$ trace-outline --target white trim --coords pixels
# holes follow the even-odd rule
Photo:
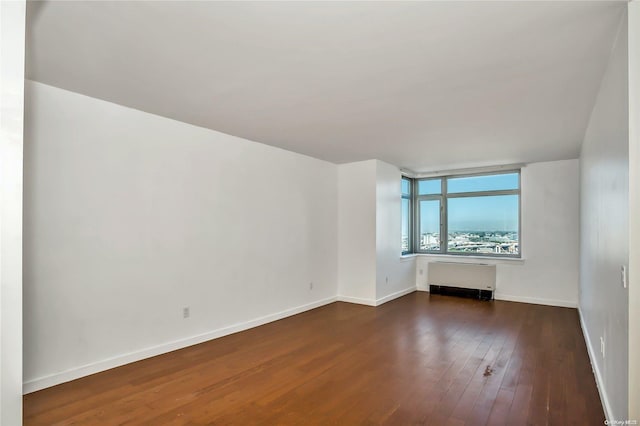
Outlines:
[[[29,393],[117,367],[144,359],[173,351],[259,326],[332,303],[336,301],[336,296],[324,299],[244,322],[225,327],[202,334],[174,341],[91,363],[65,371],[30,380],[23,383],[23,394]]]
[[[372,306],[376,306],[376,300],[372,299],[367,299],[348,296],[339,295],[338,297],[337,295],[337,301],[363,305]]]
[[[376,307],[385,303],[416,291],[416,287],[413,286],[393,293],[378,299],[367,299],[341,295],[337,297],[338,301],[357,304]]]
[[[429,287],[428,285],[422,286],[424,285],[417,285],[416,288],[417,291],[430,292]]]
[[[411,293],[415,292],[417,287],[413,286],[403,290],[395,292],[386,296],[376,300],[376,306],[378,306],[390,301]]]
[[[552,306],[572,308],[578,308],[577,302],[573,301],[568,301],[552,299],[537,298],[531,297],[517,296],[507,295],[499,293],[494,293],[495,300],[509,301],[516,302],[535,304]]]
[[[610,425],[613,418],[612,412],[604,385],[604,381],[600,372],[597,362],[595,362],[595,356],[589,335],[586,329],[586,327],[580,307],[578,305],[578,310],[581,328],[585,341],[589,358],[595,378],[596,385],[599,393],[605,416],[605,417]]]
[[[408,262],[413,260],[416,258],[416,254],[409,254],[405,255],[402,255],[399,259],[400,262]]]

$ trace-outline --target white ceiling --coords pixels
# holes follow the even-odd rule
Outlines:
[[[576,158],[626,2],[428,2],[123,2],[30,2],[28,10],[27,78],[148,112],[339,163],[375,158],[416,171],[458,167]]]

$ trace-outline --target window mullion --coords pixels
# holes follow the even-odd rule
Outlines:
[[[521,190],[517,189],[515,190],[505,190],[485,191],[457,193],[447,194],[447,198],[459,198],[470,197],[489,196],[512,195],[519,195]]]
[[[440,222],[441,220],[441,253],[446,254],[448,251],[448,237],[447,204],[447,179],[443,177],[442,182],[441,210]]]
[[[413,252],[415,253],[419,252],[419,229],[420,225],[419,220],[419,202],[417,199],[417,195],[418,193],[417,188],[418,183],[417,180],[413,180],[412,191],[412,207],[411,205],[412,213],[412,236]]]

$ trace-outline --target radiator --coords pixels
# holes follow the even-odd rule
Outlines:
[[[495,291],[496,278],[496,265],[443,262],[430,262],[428,265],[428,284],[431,286],[439,286],[454,287],[467,289]]]

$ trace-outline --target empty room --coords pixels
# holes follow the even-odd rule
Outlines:
[[[33,425],[378,424],[401,425],[566,425],[639,424],[640,412],[640,228],[640,4],[636,1],[257,1],[4,1],[0,2],[1,125],[0,166],[0,425]]]

